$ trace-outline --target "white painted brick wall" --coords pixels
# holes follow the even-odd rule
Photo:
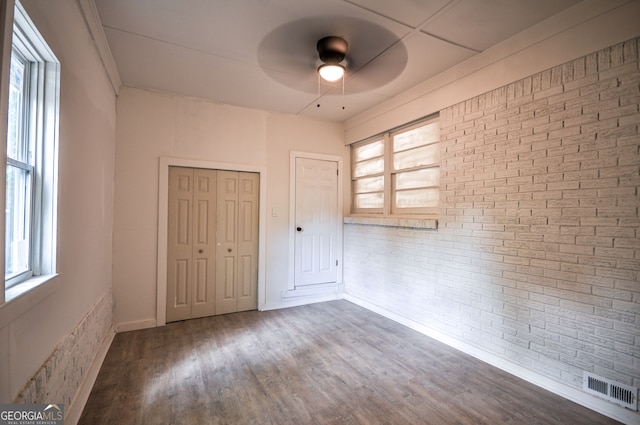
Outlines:
[[[438,230],[345,224],[345,281],[348,294],[438,330],[556,380],[580,389],[583,369],[639,388],[640,384],[640,74],[637,38],[564,64],[441,110],[441,213]]]
[[[112,296],[109,290],[87,314],[74,330],[61,341],[41,367],[27,383],[16,399],[14,403],[27,404],[50,403],[63,403],[68,410],[104,339],[112,324]]]

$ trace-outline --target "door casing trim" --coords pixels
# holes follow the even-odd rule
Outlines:
[[[167,272],[167,247],[168,198],[169,167],[173,166],[208,169],[259,173],[260,177],[259,200],[259,231],[258,254],[258,309],[262,310],[266,300],[266,268],[265,264],[266,240],[266,168],[252,165],[231,163],[223,163],[211,161],[168,157],[160,157],[159,164],[158,221],[157,264],[157,287],[156,326],[164,326],[166,322]]]

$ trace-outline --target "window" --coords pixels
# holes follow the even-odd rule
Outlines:
[[[8,116],[6,140],[5,242],[5,289],[6,301],[12,298],[7,294],[11,289],[33,278],[55,274],[57,155],[59,80],[59,63],[33,24],[20,4],[16,2],[14,18],[8,97]]]
[[[354,213],[390,215],[434,215],[438,213],[439,195],[439,168],[440,154],[439,147],[440,133],[438,117],[432,117],[409,126],[403,127],[362,142],[352,146],[352,201]]]
[[[20,277],[30,277],[32,261],[29,254],[31,250],[32,218],[32,201],[34,197],[34,152],[33,145],[27,136],[26,119],[29,115],[27,108],[29,95],[28,77],[29,63],[14,50],[11,57],[7,140],[7,146],[5,220],[6,224],[5,235],[5,279],[9,285]]]

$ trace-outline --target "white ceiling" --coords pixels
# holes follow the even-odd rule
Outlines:
[[[95,0],[108,42],[124,85],[207,99],[227,104],[340,121],[344,121],[386,100],[581,1],[578,0],[223,0]],[[320,98],[315,70],[318,64],[316,43],[319,38],[332,35],[343,36],[349,44],[344,97],[341,84],[320,84]]]

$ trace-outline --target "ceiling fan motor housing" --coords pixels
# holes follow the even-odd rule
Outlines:
[[[319,58],[326,64],[337,64],[344,60],[348,47],[347,41],[340,37],[334,36],[330,36],[320,39],[317,43],[317,49],[319,54]]]

